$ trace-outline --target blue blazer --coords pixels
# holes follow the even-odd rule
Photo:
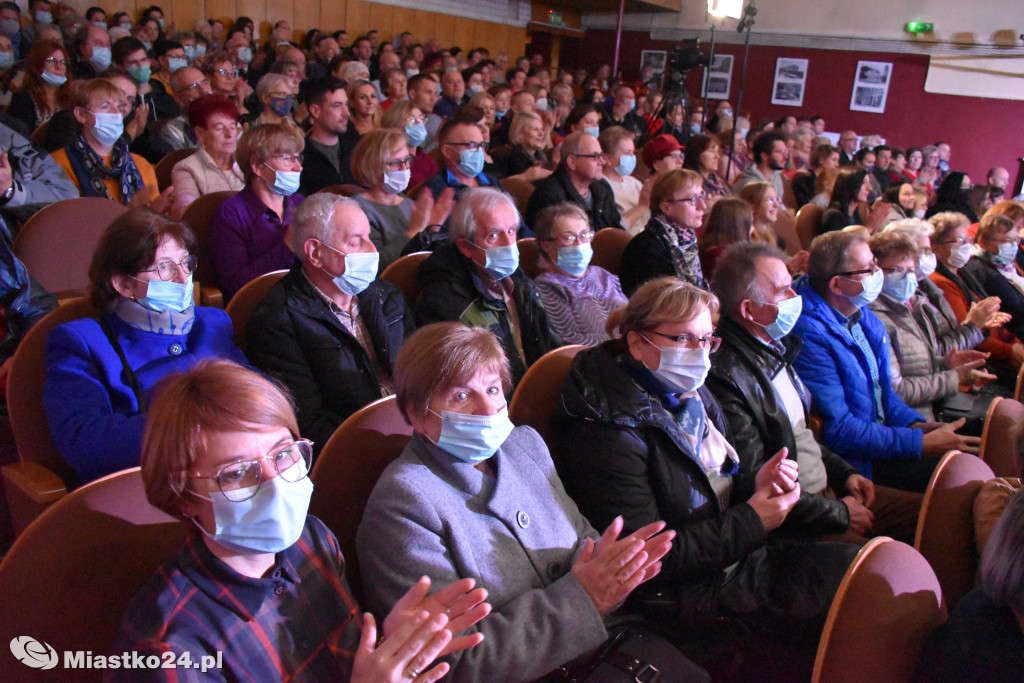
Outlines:
[[[907,406],[893,390],[889,365],[889,340],[883,323],[866,307],[862,308],[861,326],[877,360],[885,424],[879,424],[875,418],[877,413],[867,358],[832,308],[809,284],[805,275],[794,284],[794,288],[803,298],[803,310],[792,334],[803,339],[803,346],[793,363],[799,375],[811,391],[813,409],[824,421],[824,444],[870,478],[872,474],[871,462],[876,459],[917,458],[921,456],[923,432],[908,426],[926,419]]]
[[[96,318],[83,318],[55,327],[48,337],[46,347],[47,372],[43,400],[51,433],[61,454],[79,475],[79,483],[85,483],[110,473],[139,464],[146,413],[140,413],[138,402],[124,375],[122,363]],[[134,371],[147,404],[151,402],[153,387],[167,374],[188,369],[205,357],[223,357],[249,367],[244,355],[233,343],[231,320],[222,309],[196,307],[193,326],[182,334],[162,334],[134,329],[114,315],[103,314],[121,344],[129,365]]]

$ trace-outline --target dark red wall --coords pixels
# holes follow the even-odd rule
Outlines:
[[[927,56],[892,53],[870,53],[761,46],[751,46],[742,109],[752,114],[753,124],[766,117],[777,119],[785,113],[801,113],[824,116],[828,131],[852,129],[862,135],[875,133],[883,135],[890,145],[902,147],[921,146],[941,140],[950,143],[952,150],[952,166],[969,174],[974,182],[984,182],[988,168],[999,165],[1010,170],[1011,183],[1017,174],[1018,160],[1024,153],[1024,136],[1019,135],[1024,118],[1024,102],[1008,100],[931,94],[923,91],[929,60]],[[884,114],[850,111],[849,107],[856,65],[859,60],[893,62],[893,73]],[[809,61],[803,108],[770,104],[777,57],[805,58]],[[562,54],[565,67],[585,66],[592,73],[603,63],[611,63],[610,46],[614,45],[614,32],[588,30],[579,54]],[[646,32],[623,32],[620,67],[626,79],[636,79],[641,51],[646,49],[669,50],[674,43],[651,40]],[[743,45],[718,45],[715,52],[735,55],[729,99],[735,107],[742,66]],[[700,69],[689,73],[687,84],[692,95],[700,94]],[[707,53],[708,44],[700,46]]]

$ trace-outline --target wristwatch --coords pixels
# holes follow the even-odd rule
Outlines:
[[[6,205],[13,197],[15,193],[16,189],[16,181],[12,180],[11,184],[6,193],[5,191],[1,197],[0,195],[0,205]]]

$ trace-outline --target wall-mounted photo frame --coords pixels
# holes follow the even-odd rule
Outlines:
[[[641,80],[647,86],[654,89],[660,89],[663,81],[666,67],[667,54],[665,51],[649,50],[644,50],[641,54],[640,72]]]
[[[771,103],[775,105],[802,107],[803,104],[809,60],[805,59],[779,57],[777,60],[774,78]]]
[[[701,96],[719,100],[728,100],[731,87],[731,79],[733,64],[733,55],[720,54],[714,56],[714,60],[704,71]]]
[[[892,75],[893,63],[865,61],[858,61],[853,88],[851,96],[850,109],[854,111],[861,111],[873,113],[884,113],[888,91]]]

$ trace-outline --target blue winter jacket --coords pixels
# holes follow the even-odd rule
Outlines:
[[[875,418],[877,413],[868,360],[834,310],[809,284],[805,275],[794,284],[794,288],[803,298],[803,310],[792,333],[803,339],[803,347],[793,363],[798,373],[811,392],[813,411],[823,419],[824,444],[870,478],[872,474],[871,462],[878,459],[917,458],[921,456],[923,432],[909,427],[912,423],[925,421],[924,417],[907,406],[892,388],[889,364],[889,340],[883,324],[867,307],[862,308],[861,326],[878,362],[879,381],[881,386],[885,424],[879,424]]]
[[[142,437],[147,415],[139,411],[138,402],[126,379],[121,361],[95,318],[82,318],[56,327],[48,336],[46,348],[47,371],[43,400],[51,433],[61,454],[78,474],[80,484],[122,469],[137,466],[140,458]],[[162,334],[135,329],[112,314],[103,315],[117,337],[147,403],[152,403],[154,385],[167,374],[188,369],[203,358],[222,357],[249,367],[243,353],[232,343],[232,324],[226,313],[220,309],[196,307],[194,323],[185,334]]]

